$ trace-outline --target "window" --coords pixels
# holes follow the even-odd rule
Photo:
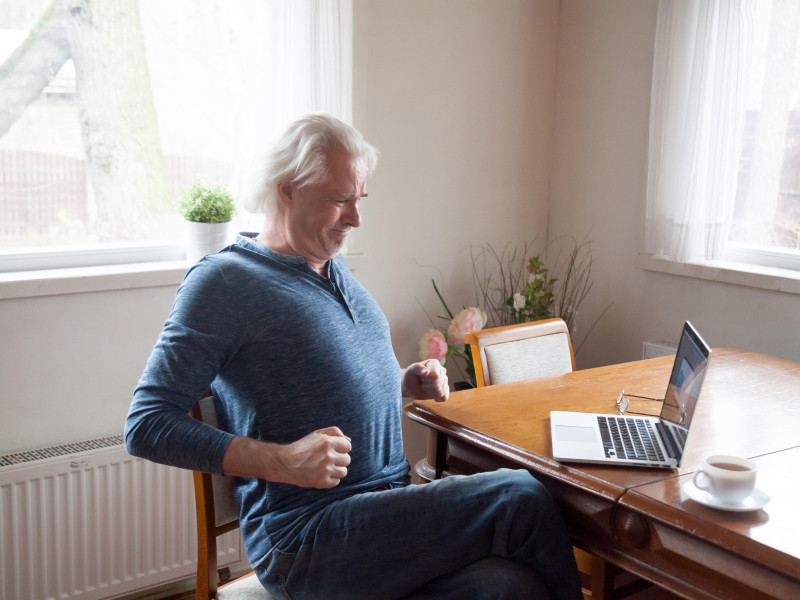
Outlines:
[[[678,262],[716,260],[747,262],[773,267],[800,269],[800,42],[800,3],[765,0],[686,2],[662,0],[659,7],[653,79],[648,182],[646,251]]]
[[[7,0],[0,15],[0,156],[0,271],[181,258],[183,224],[175,209],[181,190],[197,180],[224,184],[240,201],[252,188],[266,144],[297,115],[321,110],[351,121],[352,8],[350,2],[226,0],[127,0],[112,3],[100,0],[77,3],[68,15],[62,0]]]
[[[800,30],[800,6],[796,3],[759,1],[753,7],[753,34],[742,151],[736,197],[725,256],[740,261],[800,269],[800,45],[797,41]]]

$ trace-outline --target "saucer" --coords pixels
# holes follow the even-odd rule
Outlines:
[[[769,495],[758,489],[754,489],[751,495],[740,502],[734,503],[726,503],[719,500],[709,492],[696,487],[693,481],[687,481],[683,486],[683,491],[693,500],[708,507],[733,512],[744,512],[757,510],[763,508],[770,500]]]

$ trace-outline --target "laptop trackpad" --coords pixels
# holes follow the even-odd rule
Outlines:
[[[581,426],[555,425],[555,434],[558,441],[568,442],[591,443],[596,443],[596,436],[594,428]]]

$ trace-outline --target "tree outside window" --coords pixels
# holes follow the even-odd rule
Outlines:
[[[197,180],[225,185],[239,201],[254,186],[263,149],[285,125],[299,114],[323,110],[347,121],[351,120],[352,10],[350,0],[332,0],[323,12],[312,0],[236,0],[4,0],[0,16],[0,255],[42,248],[126,246],[181,240],[183,224],[176,210],[181,191]]]

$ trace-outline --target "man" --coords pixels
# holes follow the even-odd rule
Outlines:
[[[391,347],[388,323],[376,303],[352,276],[339,253],[351,228],[360,226],[359,204],[366,196],[366,178],[374,170],[378,154],[355,129],[327,115],[310,115],[294,123],[279,142],[268,163],[262,192],[251,207],[268,215],[260,234],[240,234],[235,244],[198,262],[188,273],[136,391],[126,425],[125,440],[132,454],[179,467],[237,476],[242,530],[250,561],[264,586],[279,598],[418,598],[581,598],[570,542],[556,504],[528,472],[504,471],[411,486],[401,440],[401,396],[447,400],[447,376],[438,361],[417,362],[401,372]],[[213,429],[186,416],[188,410],[210,384],[222,430]]]

